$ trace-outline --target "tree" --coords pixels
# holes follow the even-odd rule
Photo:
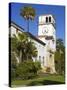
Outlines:
[[[18,37],[15,37],[18,39],[17,46],[17,50],[18,50],[20,54],[19,53],[20,58],[20,62],[24,60],[25,58],[26,60],[26,45],[28,42],[28,38],[27,34],[23,33],[18,33]]]
[[[57,39],[56,46],[55,61],[55,64],[57,72],[61,74],[64,72],[65,72],[65,47],[62,39]]]
[[[27,60],[30,59],[32,59],[32,57],[36,57],[37,55],[37,49],[34,44],[35,43],[30,40],[26,45],[26,48]]]
[[[12,50],[14,51],[11,51],[15,53],[15,57],[17,55],[18,58],[19,56],[19,60],[20,62],[26,60],[31,59],[32,61],[32,57],[36,57],[37,55],[37,49],[34,44],[31,40],[31,37],[29,41],[29,37],[28,39],[29,35],[26,33],[24,32],[22,33],[18,33],[17,36],[15,34],[11,41],[12,42],[11,47],[12,45]]]
[[[11,39],[11,77],[12,79],[16,79],[16,77],[20,77],[18,78],[23,77],[25,79],[26,78],[30,78],[34,77],[37,73],[37,71],[39,68],[39,66],[36,67],[36,63],[34,66],[34,63],[32,59],[32,57],[36,57],[37,55],[37,50],[34,44],[30,38],[29,37],[27,33],[23,32],[24,33],[17,33],[19,34],[12,36],[14,37],[10,37]],[[19,68],[19,65],[23,65],[21,66]],[[19,63],[16,62],[19,61]],[[28,75],[28,76],[25,75],[29,74]],[[33,71],[30,71],[31,70]]]
[[[56,44],[56,48],[59,52],[60,50],[64,51],[64,44],[62,39],[57,39]]]
[[[21,8],[20,13],[21,16],[25,18],[23,19],[26,19],[28,22],[28,33],[29,31],[29,20],[34,20],[35,15],[35,11],[34,8],[30,7],[32,6],[26,6],[28,7]]]
[[[23,33],[18,33],[17,37],[15,34],[12,38],[11,36],[11,46],[12,50],[11,48],[12,52],[16,55],[15,56],[19,58],[19,62],[21,62],[24,58],[25,50],[25,46],[28,41],[28,40],[27,36]]]

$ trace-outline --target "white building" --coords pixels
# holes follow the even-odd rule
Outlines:
[[[39,20],[38,31],[38,38],[45,43],[47,44],[45,45],[46,51],[45,49],[46,53],[45,56],[46,54],[46,61],[45,59],[46,63],[46,66],[51,68],[51,73],[55,73],[56,72],[55,69],[54,56],[54,54],[56,50],[56,35],[55,22],[54,17],[52,15],[48,14],[49,15],[43,15],[39,16]]]
[[[47,68],[50,68],[50,73],[55,73],[56,71],[55,70],[54,55],[54,54],[56,50],[56,34],[55,25],[55,21],[52,15],[42,15],[40,16],[39,17],[38,33],[38,36],[36,37],[30,33],[28,33],[30,37],[35,44],[35,45],[37,48],[38,54],[36,58],[31,57],[33,58],[33,61],[37,60],[40,61],[42,67],[44,72],[46,72]],[[12,22],[10,26],[11,36],[12,38],[13,34],[16,34],[17,36],[17,32],[23,33],[24,32],[25,32],[23,28],[22,28],[16,24]]]

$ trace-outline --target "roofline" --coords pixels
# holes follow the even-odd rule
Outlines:
[[[53,14],[42,14],[39,16],[51,15],[53,16]]]
[[[43,45],[47,45],[45,43],[33,35],[31,33],[27,32],[32,38],[42,44]]]
[[[20,26],[15,23],[16,22],[11,21],[11,24],[10,22],[9,27],[13,26],[22,32],[28,33],[28,35],[30,35],[33,39],[37,41],[43,45],[46,45],[44,42],[37,38],[32,34],[29,32],[24,31],[24,29]]]
[[[12,20],[10,24],[9,22],[9,27],[12,26],[21,31],[21,32],[24,31],[24,28],[23,28],[17,24],[13,21]]]

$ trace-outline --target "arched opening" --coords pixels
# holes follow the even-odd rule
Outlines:
[[[49,22],[51,22],[51,17],[49,17]]]
[[[48,17],[46,17],[46,23],[48,23]]]

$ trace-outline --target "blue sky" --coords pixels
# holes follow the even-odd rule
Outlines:
[[[20,16],[20,9],[25,6],[31,6],[35,9],[36,13],[36,15],[34,21],[30,21],[29,24],[29,33],[30,31],[33,35],[37,36],[38,32],[38,17],[41,15],[46,14],[50,14],[54,15],[56,22],[56,37],[59,38],[63,39],[63,40],[65,44],[65,7],[63,6],[49,5],[47,5],[43,4],[45,5],[39,4],[31,4],[17,3],[11,3],[11,21],[13,21],[20,26],[26,30],[27,30],[27,22],[24,18]]]

